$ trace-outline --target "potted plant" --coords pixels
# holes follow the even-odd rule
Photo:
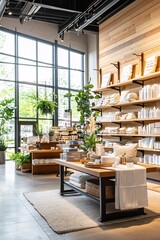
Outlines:
[[[11,98],[9,99],[5,99],[0,101],[0,163],[5,163],[5,151],[7,148],[7,147],[4,140],[4,135],[5,135],[7,131],[6,126],[7,120],[8,122],[11,118],[12,119],[14,113],[15,107],[13,107],[14,99],[15,98]]]
[[[53,115],[55,111],[58,106],[57,102],[52,100],[48,100],[47,94],[45,90],[45,92],[44,97],[40,97],[40,96],[38,97],[34,94],[33,94],[29,96],[33,101],[33,107],[37,110],[35,111],[40,111],[41,114],[44,115],[50,114]],[[52,97],[53,95],[55,100],[57,97],[53,92]]]
[[[13,153],[10,158],[10,159],[15,161],[15,166],[16,170],[21,170],[23,172],[30,172],[31,170],[31,158],[30,154],[26,153],[28,154],[24,153],[18,152],[17,153]]]
[[[80,148],[84,150],[84,152],[88,153],[89,152],[95,152],[96,148],[96,144],[99,143],[100,143],[100,141],[97,136],[98,130],[99,132],[99,128],[96,124],[95,119],[93,115],[91,115],[89,119],[89,124],[86,125],[83,133],[83,143],[84,144],[80,145]]]
[[[43,133],[42,126],[39,126],[39,124],[36,124],[35,132],[39,138],[39,141],[40,143],[43,136]]]
[[[54,131],[55,130],[50,130],[48,134],[49,136],[49,141],[53,141]]]
[[[7,148],[7,147],[3,139],[1,137],[0,142],[0,164],[4,164],[5,162],[5,151]]]

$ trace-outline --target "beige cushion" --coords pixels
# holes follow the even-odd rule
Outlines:
[[[136,163],[137,161],[136,154],[137,156],[137,144],[126,145],[122,145],[115,143],[114,142],[113,148],[115,156],[122,157],[120,156],[124,156],[126,157],[126,161],[128,162],[132,162]]]

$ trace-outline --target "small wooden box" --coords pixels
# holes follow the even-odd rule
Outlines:
[[[99,180],[97,179],[90,179],[86,181],[86,192],[99,198]],[[106,192],[106,199],[111,199],[115,198],[115,185],[114,181],[108,180],[106,182],[106,188],[105,186]]]

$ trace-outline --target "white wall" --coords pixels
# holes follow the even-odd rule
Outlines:
[[[94,88],[97,88],[97,84],[99,76],[98,65],[99,67],[98,60],[98,50],[99,52],[98,43],[98,34],[91,34],[89,35],[88,36],[88,80],[91,80],[91,82],[94,86]]]
[[[58,26],[54,24],[37,21],[32,20],[28,22],[24,22],[22,25],[19,20],[20,19],[14,19],[3,17],[1,20],[1,26],[10,30],[15,31],[35,37],[51,42],[55,42],[55,40],[57,40],[59,44],[68,47],[84,52],[85,52],[86,56],[85,62],[86,64],[85,70],[86,74],[86,81],[90,79],[90,77],[92,81],[96,86],[97,82],[97,72],[92,69],[97,68],[98,62],[97,52],[98,52],[97,46],[99,45],[97,43],[98,39],[97,34],[90,33],[87,31],[86,33],[78,35],[76,32],[71,32],[65,33],[64,38],[64,42],[61,42],[61,40],[58,35]]]

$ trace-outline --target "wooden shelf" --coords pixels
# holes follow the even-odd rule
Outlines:
[[[98,124],[103,123],[121,123],[125,122],[123,123],[132,122],[155,122],[160,121],[160,118],[144,118],[142,119],[134,119],[120,120],[105,121],[99,121],[95,122]]]
[[[160,76],[160,72],[156,72],[148,75],[142,76],[141,76],[137,78],[132,79],[132,82],[135,83],[140,81],[144,82],[142,81],[147,81],[155,78],[159,78]]]
[[[153,103],[159,101],[160,101],[160,98],[151,98],[153,99],[142,100],[138,100],[133,102],[129,102],[112,105],[101,106],[97,106],[96,108],[96,106],[92,108],[93,110],[96,109],[94,110],[99,109],[99,110],[102,109],[100,110],[111,108],[116,108],[126,106],[134,105],[138,105],[148,103]]]
[[[160,154],[160,149],[155,149],[141,148],[137,148],[137,150],[142,151],[156,152],[159,152]],[[113,147],[110,147],[104,146],[105,149],[113,149]]]
[[[50,154],[55,153],[60,153],[63,151],[60,149],[52,149],[54,150],[48,149],[44,149],[40,150],[31,150],[31,153],[33,154],[37,154],[40,153],[38,154],[46,153],[44,154],[52,153]]]
[[[153,134],[155,135],[147,134],[111,134],[113,133],[108,134],[102,133],[104,134],[98,134],[98,136],[122,136],[131,137],[129,136],[134,137],[160,137],[160,133],[159,135],[155,134],[157,135]]]
[[[160,154],[160,149],[155,149],[143,148],[139,148],[136,150],[143,151],[155,152],[159,152]]]
[[[123,87],[131,84],[134,83],[136,84],[137,83],[149,80],[160,77],[160,72],[155,72],[155,73],[147,75],[134,78],[125,82],[122,82],[110,85],[103,88],[99,88],[93,91],[93,92],[97,93],[95,92],[104,92],[111,89],[115,89],[115,90],[121,87]]]
[[[122,82],[110,85],[103,88],[99,88],[93,91],[94,92],[96,93],[100,92],[104,92],[108,90],[115,89],[113,90],[117,90],[121,87],[129,85],[133,83],[133,81],[131,80],[129,80],[125,82]]]
[[[38,164],[32,163],[32,165],[37,166],[51,166],[56,165],[54,162],[52,163],[42,163],[44,164],[40,163],[41,164],[37,163]]]

